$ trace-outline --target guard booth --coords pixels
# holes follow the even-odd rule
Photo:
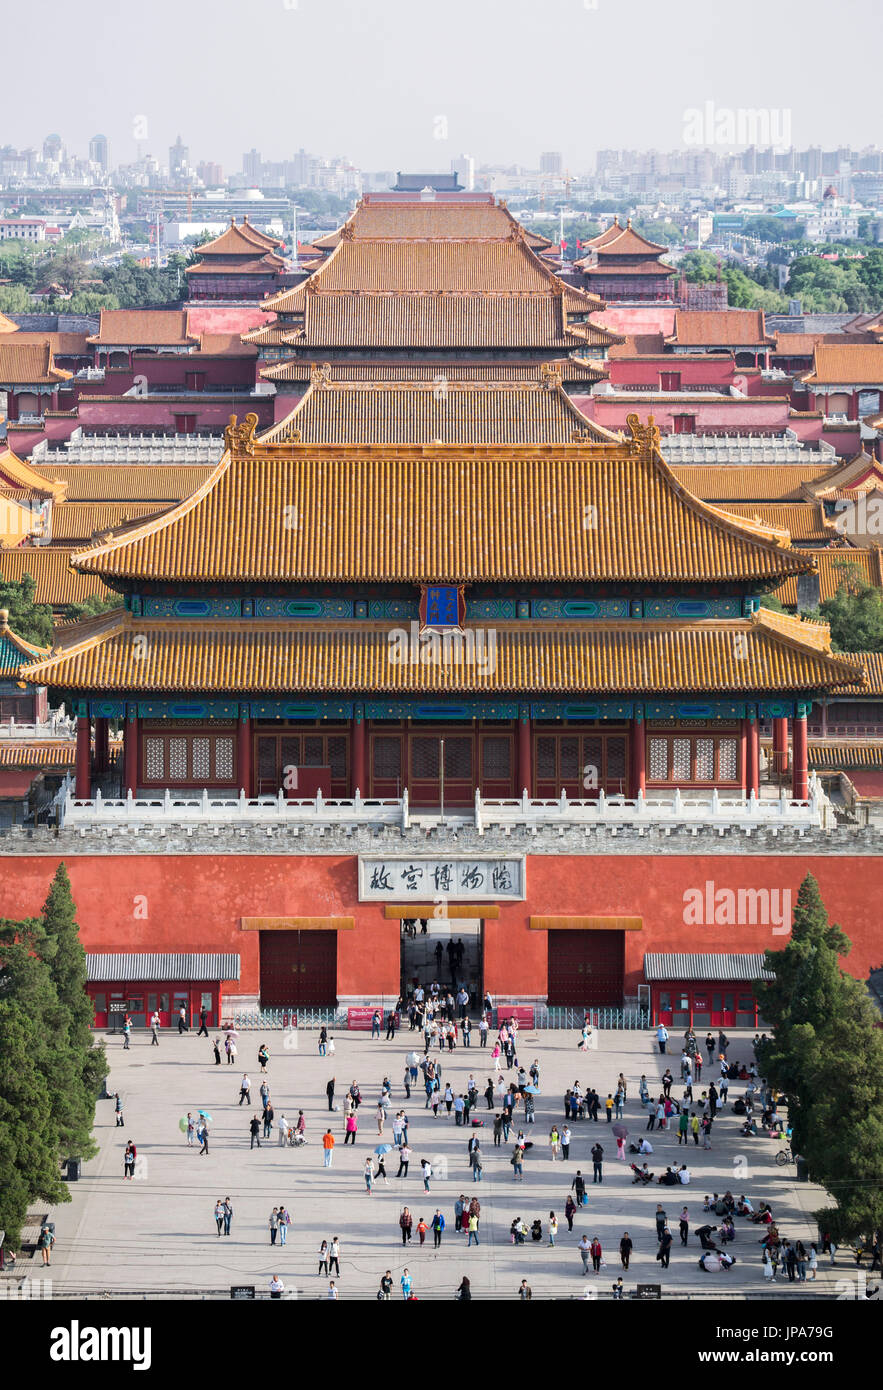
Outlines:
[[[651,993],[651,1015],[653,1023],[676,1028],[757,1028],[765,1026],[755,994],[755,984],[775,978],[773,973],[764,969],[763,954],[694,953],[646,953],[644,960],[644,971]]]
[[[120,1032],[127,1013],[134,1028],[147,1027],[154,1011],[158,1012],[162,1028],[176,1027],[183,1005],[189,1025],[198,1027],[201,1008],[206,1008],[208,1028],[218,1028],[222,1017],[223,991],[226,984],[240,978],[240,955],[224,953],[113,953],[87,954],[87,992],[94,1003],[94,1027]]]

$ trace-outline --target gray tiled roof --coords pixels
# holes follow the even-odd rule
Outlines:
[[[120,953],[87,954],[87,978],[90,982],[213,981],[240,979],[240,958],[239,954],[213,953]]]
[[[737,982],[775,979],[774,973],[764,969],[764,954],[741,954],[696,952],[692,953],[646,953],[644,957],[644,970],[647,981],[679,981]]]

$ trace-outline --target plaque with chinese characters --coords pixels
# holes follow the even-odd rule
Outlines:
[[[464,856],[432,857],[376,856],[359,856],[359,901],[412,901],[427,903],[442,899],[457,901],[483,899],[516,901],[525,898],[525,856],[485,857]]]

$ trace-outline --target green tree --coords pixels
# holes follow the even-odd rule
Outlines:
[[[50,960],[50,970],[60,1003],[67,1013],[70,1040],[87,1055],[87,1068],[93,1084],[106,1074],[100,1070],[105,1061],[103,1048],[94,1047],[92,1034],[93,1008],[86,991],[87,972],[86,955],[80,938],[70,881],[65,865],[62,861],[57,869],[42,911],[43,926],[48,938],[55,941],[55,949]]]
[[[50,646],[52,637],[52,614],[50,605],[39,605],[35,603],[36,584],[31,575],[25,573],[20,581],[0,579],[0,607],[9,610],[9,627],[26,640],[42,646]]]
[[[61,1181],[59,1164],[60,1148],[57,1130],[51,1118],[51,1102],[46,1081],[37,1061],[41,1051],[40,1025],[17,1000],[0,999],[0,1226],[5,1232],[5,1242],[8,1249],[17,1250],[30,1203],[38,1199],[53,1204],[69,1201],[71,1197]]]
[[[13,284],[11,285],[0,286],[0,312],[7,314],[15,314],[33,312],[34,302],[29,291],[24,285]]]
[[[679,268],[689,283],[705,284],[717,280],[718,270],[718,261],[717,257],[706,251],[699,250],[686,253],[682,259]]]
[[[848,954],[852,944],[839,926],[830,924],[815,878],[807,874],[800,887],[794,909],[791,938],[781,951],[767,951],[765,963],[776,979],[757,988],[762,1013],[774,1032],[757,1054],[765,1079],[787,1095],[794,1148],[806,1158],[811,1178],[831,1192],[837,1205],[815,1212],[817,1219],[837,1240],[850,1239],[875,1229],[883,1217],[883,1190],[878,1179],[883,1165],[883,1039],[864,985],[840,969],[840,959]]]
[[[832,645],[834,651],[853,652],[870,652],[883,651],[883,592],[867,582],[858,567],[845,560],[842,566],[843,577],[835,594],[829,599],[823,601],[812,615],[830,624]]]
[[[65,621],[73,622],[99,615],[123,607],[124,599],[121,594],[111,593],[105,597],[98,594],[93,595],[81,603],[71,604],[65,608]]]

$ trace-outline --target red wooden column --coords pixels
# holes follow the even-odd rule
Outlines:
[[[646,744],[643,717],[643,710],[639,710],[632,722],[632,788],[631,795],[636,798],[640,793],[646,793]]]
[[[748,782],[748,738],[747,734],[748,720],[744,717],[741,722],[740,733],[740,781],[742,791],[747,794]]]
[[[253,775],[252,766],[253,762],[252,751],[253,747],[252,728],[249,706],[243,703],[240,708],[237,730],[237,760],[238,782],[239,787],[248,798],[252,795]]]
[[[95,717],[95,767],[96,777],[99,781],[106,776],[109,768],[109,720],[105,717]]]
[[[759,729],[755,707],[749,707],[749,712],[746,722],[746,788],[749,797],[753,790],[755,796],[759,796]]]
[[[367,797],[369,793],[367,773],[366,748],[366,729],[364,715],[364,707],[361,703],[354,705],[352,729],[351,774],[351,784],[353,795],[358,791],[362,797]]]
[[[76,763],[75,778],[75,794],[78,799],[88,799],[91,795],[91,737],[90,720],[88,715],[79,715],[77,721]]]
[[[526,788],[529,797],[533,796],[532,758],[532,724],[530,716],[530,705],[524,704],[519,706],[517,754],[517,769],[518,775],[516,787],[516,795],[520,796]]]
[[[808,796],[808,766],[807,721],[808,704],[798,703],[795,708],[795,717],[793,723],[792,753],[793,757],[792,782],[792,795],[795,800],[806,800]]]
[[[788,717],[774,717],[772,722],[773,726],[773,742],[774,768],[777,774],[787,772],[789,763],[788,736]]]
[[[138,744],[140,725],[138,718],[136,705],[128,705],[124,733],[124,781],[123,792],[126,796],[130,791],[134,797],[137,793],[138,759]]]

